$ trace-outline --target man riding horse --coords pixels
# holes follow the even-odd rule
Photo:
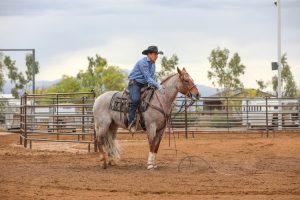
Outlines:
[[[172,104],[179,92],[192,99],[199,99],[200,94],[192,78],[184,67],[182,70],[177,67],[177,73],[167,76],[159,85],[155,80],[154,76],[155,72],[155,64],[158,54],[161,54],[155,46],[151,46],[142,53],[148,56],[142,59],[138,62],[129,76],[130,82],[129,87],[131,99],[134,104],[130,109],[130,120],[135,119],[135,112],[139,103],[141,89],[144,85],[148,84],[157,88],[158,89],[153,91],[153,97],[145,102],[150,106],[141,115],[144,121],[145,129],[148,139],[149,147],[149,151],[147,163],[147,169],[151,170],[157,168],[156,157],[163,135],[169,119],[172,108]],[[114,97],[119,97],[123,102],[123,92],[115,91],[107,91],[100,95],[95,101],[93,108],[93,112],[96,135],[96,141],[103,163],[103,168],[107,168],[108,165],[115,165],[117,160],[120,158],[120,150],[116,136],[119,127],[128,128],[125,122],[127,117],[125,114],[123,116],[120,110],[116,110],[112,108]]]
[[[136,124],[136,111],[140,102],[140,97],[141,89],[146,86],[148,85],[152,86],[156,88],[160,91],[161,94],[164,94],[164,89],[165,89],[162,85],[158,84],[156,80],[155,79],[155,72],[156,68],[155,63],[158,57],[158,54],[163,54],[163,52],[158,50],[157,46],[149,46],[147,49],[142,52],[142,54],[147,56],[138,61],[131,72],[128,77],[129,79],[128,89],[130,93],[130,96],[131,104],[128,111],[129,116],[128,117],[129,130],[133,130],[134,132],[134,128]]]

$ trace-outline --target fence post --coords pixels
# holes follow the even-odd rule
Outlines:
[[[97,146],[96,133],[95,126],[96,125],[93,125],[94,139],[94,152],[97,152]],[[96,95],[95,90],[91,90],[91,91],[93,94],[93,101],[95,102]],[[93,116],[93,120],[94,124],[95,124],[95,120]]]
[[[300,99],[298,99],[298,120],[297,118],[298,122],[298,127],[300,127]]]
[[[196,120],[198,116],[197,117],[198,109],[198,105],[197,107],[198,101],[196,101],[196,103],[195,108],[196,106],[195,110],[195,114],[196,118],[195,116]],[[192,136],[194,139],[195,134],[194,133],[195,131],[192,132]],[[200,125],[200,124],[199,123],[199,125]]]
[[[268,98],[266,95],[265,99],[266,103],[266,126],[267,136],[268,138],[269,131],[268,118]]]
[[[24,96],[24,147],[27,148],[27,93],[25,93]]]
[[[24,110],[23,107],[23,96],[22,94],[20,101],[20,106],[21,104],[20,109],[20,145],[24,144],[23,143],[22,139],[23,139],[22,137],[24,128],[23,125],[23,116],[24,118],[23,113],[24,115],[23,110]]]
[[[57,92],[56,97],[56,128],[57,140],[59,140],[59,133],[58,135],[59,127],[59,117],[58,119],[59,112],[58,114],[59,104],[58,106],[59,102],[58,98],[59,100],[58,94]]]
[[[85,140],[85,134],[84,136],[85,130],[85,116],[84,118],[85,110],[84,112],[85,106],[85,97],[82,97],[82,140]]]
[[[249,129],[249,102],[247,101],[249,101],[247,98],[246,103],[246,113],[247,117],[246,115],[247,123],[247,129]]]
[[[187,140],[188,136],[188,132],[187,127],[188,129],[187,124],[187,98],[185,95],[185,137]]]
[[[228,111],[229,113],[228,102],[228,97],[226,97],[226,113],[227,117],[226,115],[227,119],[227,127],[229,133],[229,115]]]

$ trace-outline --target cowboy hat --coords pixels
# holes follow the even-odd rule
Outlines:
[[[149,46],[147,49],[142,52],[143,55],[147,55],[148,53],[152,53],[163,54],[163,52],[162,51],[158,51],[158,50],[157,46]]]

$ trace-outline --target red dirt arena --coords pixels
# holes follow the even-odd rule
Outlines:
[[[195,138],[185,139],[183,135],[175,139],[171,136],[170,148],[167,133],[158,152],[159,169],[151,171],[146,170],[146,163],[148,152],[147,140],[145,134],[137,134],[133,137],[127,133],[118,135],[122,149],[122,157],[117,166],[110,167],[105,170],[100,167],[99,153],[87,153],[87,144],[33,142],[32,150],[19,145],[19,135],[0,132],[0,199],[115,199],[226,199],[230,200],[237,199],[280,199],[284,200],[295,199],[300,199],[300,133],[279,133],[268,138],[261,137],[260,133],[242,133],[226,134],[207,133],[195,134]]]

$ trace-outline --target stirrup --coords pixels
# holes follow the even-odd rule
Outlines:
[[[129,132],[136,132],[136,120],[133,120],[128,127]]]

